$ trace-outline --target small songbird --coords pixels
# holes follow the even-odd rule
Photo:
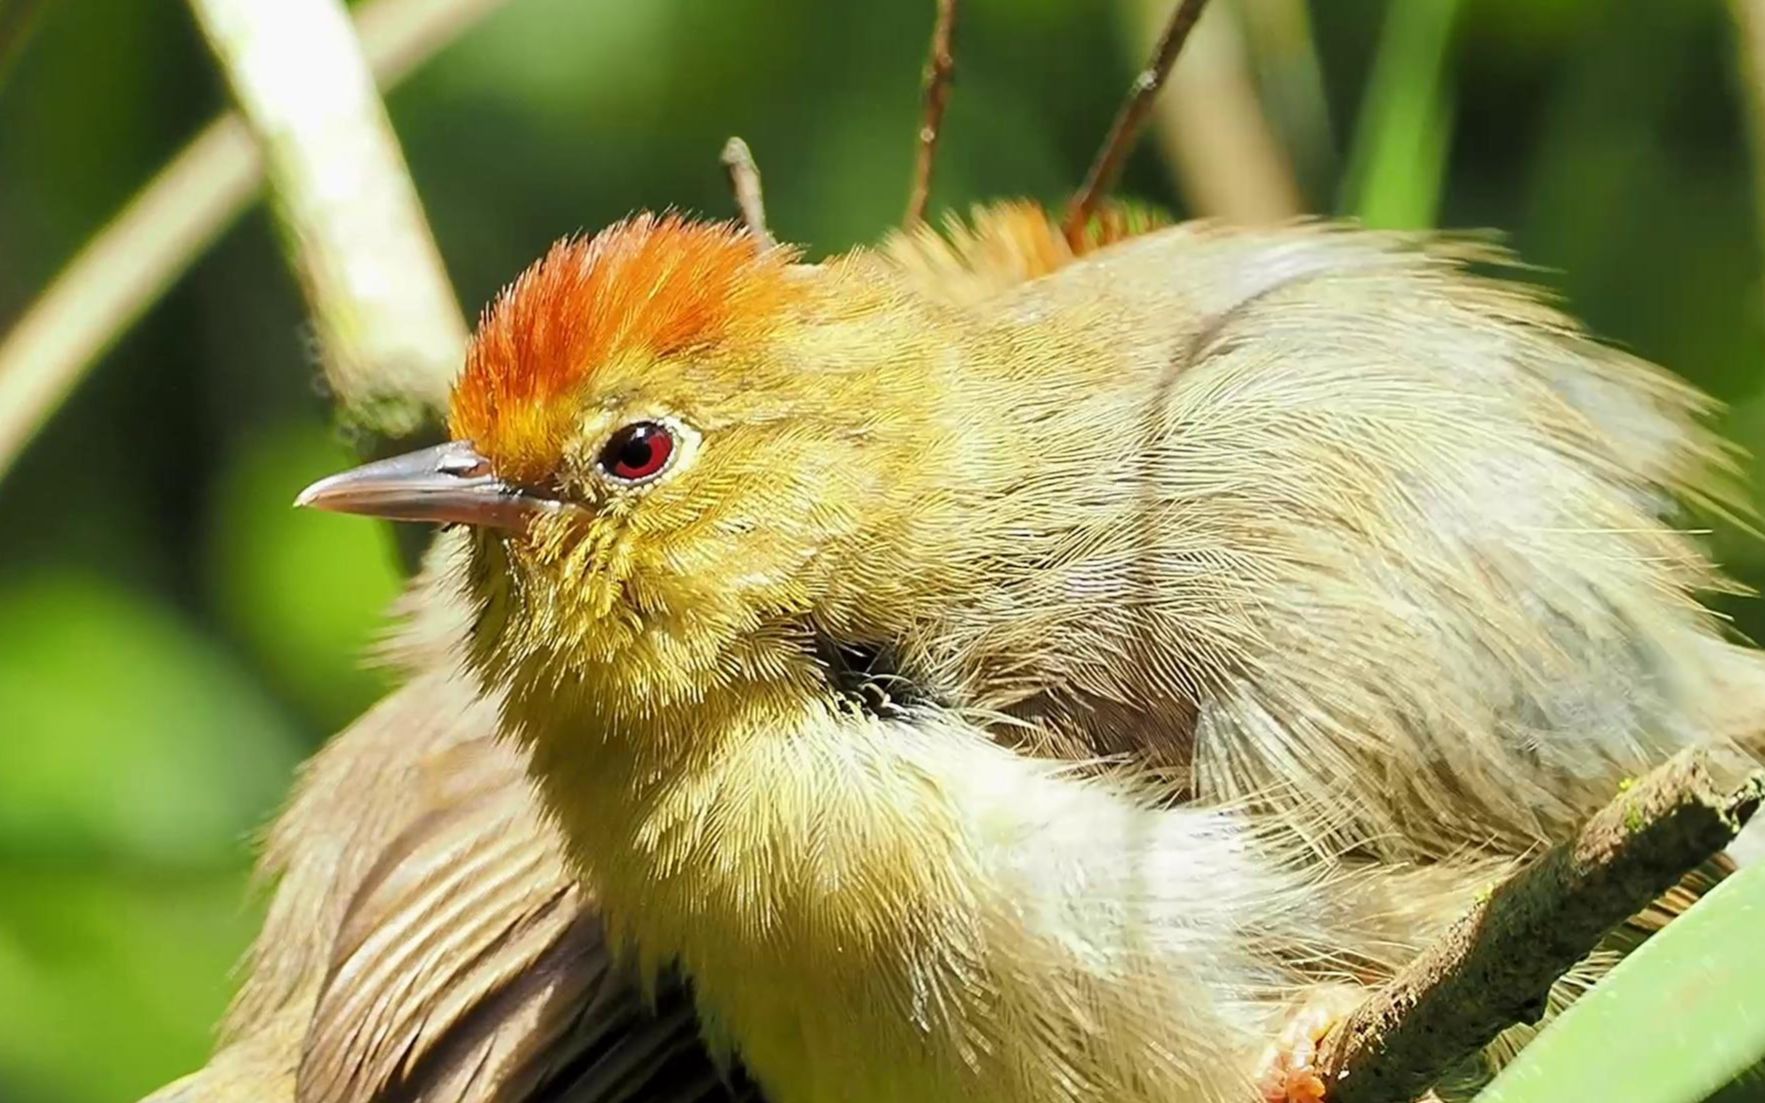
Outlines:
[[[1626,779],[1695,741],[1740,736],[1765,704],[1765,660],[1724,636],[1696,595],[1723,582],[1678,521],[1683,504],[1718,499],[1726,452],[1698,423],[1706,401],[1659,370],[1592,340],[1530,292],[1494,277],[1492,249],[1318,225],[1257,232],[1106,217],[1076,250],[1037,207],[1005,204],[941,235],[925,229],[815,265],[728,226],[644,215],[553,247],[485,312],[453,395],[450,442],[315,483],[302,505],[453,526],[420,589],[415,675],[345,755],[327,751],[272,846],[287,877],[306,862],[310,899],[280,892],[245,1005],[206,1085],[275,1073],[273,1098],[619,1099],[696,1031],[770,1100],[1239,1101],[1252,1096],[1260,1051],[1307,994],[1383,978],[1510,861],[1563,835]],[[700,1057],[682,1094],[755,1090]],[[638,1026],[641,987],[659,978],[664,1003]],[[635,962],[636,981],[607,982],[615,960]]]

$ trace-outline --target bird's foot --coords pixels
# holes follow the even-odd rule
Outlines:
[[[1256,1086],[1264,1103],[1322,1103],[1327,1093],[1319,1062],[1319,1045],[1332,1029],[1345,1020],[1365,997],[1365,991],[1346,985],[1330,985],[1315,989],[1288,1012],[1279,1034],[1264,1052],[1257,1066]]]

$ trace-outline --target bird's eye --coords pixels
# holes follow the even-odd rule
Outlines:
[[[603,472],[618,482],[638,483],[650,480],[665,470],[675,450],[675,437],[667,426],[652,421],[628,424],[615,432],[601,451],[598,462]]]

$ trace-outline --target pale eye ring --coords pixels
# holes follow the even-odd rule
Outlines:
[[[646,420],[631,423],[614,432],[600,452],[597,463],[604,475],[618,483],[634,485],[648,482],[658,477],[667,469],[677,450],[676,435],[668,425],[655,421]]]

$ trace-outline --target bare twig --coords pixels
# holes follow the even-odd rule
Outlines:
[[[1540,1017],[1550,985],[1594,949],[1599,940],[1724,847],[1757,808],[1765,791],[1765,773],[1750,774],[1711,749],[1697,748],[1676,756],[1596,813],[1575,836],[1524,867],[1457,922],[1426,952],[1353,1014],[1324,1043],[1321,1061],[1330,1103],[1369,1103],[1415,1098],[1453,1064],[1480,1049],[1508,1026]]]
[[[212,122],[180,152],[75,257],[0,340],[0,477],[99,356],[248,205],[262,177],[256,144],[237,115],[229,113]],[[391,86],[505,0],[373,0],[361,8],[356,23],[371,67],[383,85]]]
[[[954,74],[954,41],[959,0],[938,0],[937,13],[930,49],[923,76],[923,122],[917,134],[915,167],[904,225],[910,228],[924,221],[929,203],[936,151]]]
[[[1184,65],[1170,74],[1168,93],[1157,102],[1151,121],[1152,135],[1169,160],[1188,207],[1195,214],[1243,225],[1270,225],[1290,220],[1302,212],[1304,204],[1291,160],[1264,107],[1250,63],[1249,28],[1240,26],[1239,10],[1227,7],[1195,29],[1184,55]],[[1145,25],[1148,42],[1166,18],[1168,0],[1131,0],[1130,8]]]
[[[462,353],[467,330],[367,63],[341,0],[189,0],[199,23],[261,148],[288,259],[299,276],[318,329],[327,380],[347,421],[388,437],[408,436],[446,404],[448,387]]]
[[[743,221],[749,233],[761,248],[768,248],[775,243],[768,229],[764,205],[761,176],[750,149],[743,139],[732,136],[726,143],[721,154],[721,160],[729,175],[732,191]]]
[[[1146,68],[1139,73],[1080,189],[1069,207],[1064,228],[1065,237],[1077,248],[1093,213],[1112,188],[1176,59],[1208,0],[1179,0]]]

